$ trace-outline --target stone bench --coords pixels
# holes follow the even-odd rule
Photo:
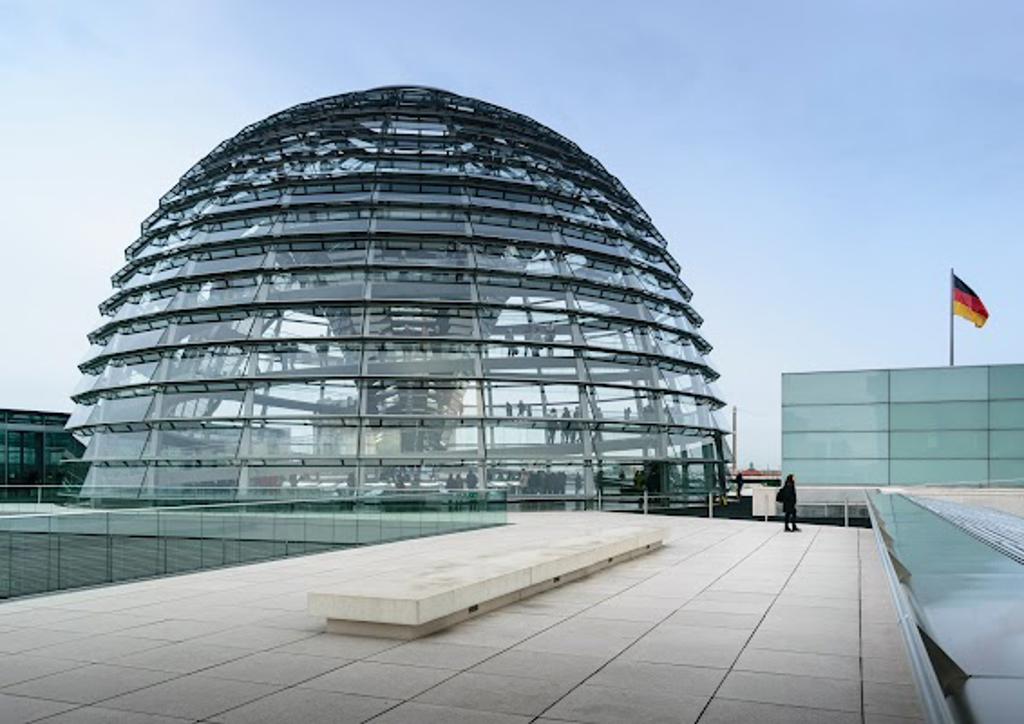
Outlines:
[[[393,565],[378,574],[323,587],[308,594],[309,613],[327,618],[327,632],[405,639],[417,638],[645,553],[663,544],[665,530],[654,526],[627,525],[542,541],[516,539],[504,534],[489,546],[486,539],[475,538],[470,550],[443,548],[437,559],[412,556],[406,564]],[[421,544],[429,547],[432,541],[426,538]]]

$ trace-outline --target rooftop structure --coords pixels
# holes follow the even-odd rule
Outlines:
[[[529,118],[485,102],[426,87],[387,87],[303,103],[247,127],[195,164],[161,200],[113,278],[115,292],[100,306],[105,320],[93,333],[69,428],[90,439],[84,457],[93,463],[82,495],[96,497],[256,498],[299,487],[336,493],[375,489],[504,487],[517,490],[591,494],[607,482],[642,480],[649,490],[703,490],[722,484],[727,456],[716,411],[724,403],[711,384],[718,376],[705,358],[710,349],[678,264],[647,214],[616,178],[569,140]]]
[[[413,555],[425,558],[421,541],[409,541],[9,602],[0,604],[0,710],[8,721],[46,721],[50,724],[164,719],[223,723],[372,721],[376,724],[579,722],[594,724],[665,721],[705,724],[823,722],[847,724],[920,721],[921,710],[872,531],[806,525],[802,534],[784,534],[780,525],[668,516],[644,519],[668,530],[663,548],[414,642],[324,633],[324,618],[306,613],[308,591],[363,571],[371,575]],[[512,514],[512,525],[432,538],[432,547],[446,555],[469,549],[487,551],[493,539],[517,535],[530,542],[622,526],[622,514],[581,512]]]
[[[36,500],[55,500],[63,486],[73,480],[75,476],[62,462],[82,456],[83,445],[64,429],[69,417],[67,413],[9,409],[0,409],[0,472],[3,481],[0,487],[0,504],[10,501]]]
[[[993,365],[783,374],[782,381],[782,441],[783,473],[793,473],[801,484],[812,485],[912,486],[916,485],[1017,486],[1024,484],[1024,365]]]

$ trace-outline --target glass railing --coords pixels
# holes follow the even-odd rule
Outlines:
[[[893,578],[897,604],[906,601],[905,618],[913,622],[910,634],[919,633],[923,649],[941,692],[933,697],[940,717],[942,698],[948,702],[958,721],[1019,721],[1020,688],[1024,685],[1024,631],[1019,622],[1021,601],[1024,596],[1024,566],[1008,551],[1019,547],[1023,525],[1000,520],[1006,527],[992,528],[991,520],[1013,518],[999,512],[915,495],[873,493],[869,495],[873,520]],[[937,716],[928,720],[948,721]]]
[[[8,598],[320,552],[501,525],[507,518],[504,496],[467,491],[463,494],[387,494],[326,498],[111,509],[54,506],[32,502],[36,510],[0,515],[0,598]],[[52,506],[49,510],[38,510],[40,504]]]

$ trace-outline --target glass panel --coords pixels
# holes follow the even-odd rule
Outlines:
[[[321,415],[355,415],[358,411],[358,391],[354,380],[332,380],[290,383],[278,383],[257,387],[254,392],[252,414],[256,417],[309,417]]]
[[[994,486],[1005,485],[1009,485],[1018,486],[1024,484],[1024,459],[996,459],[990,461],[990,484]]]
[[[583,437],[586,432],[580,423],[573,420],[571,416],[563,421],[560,416],[558,424],[540,419],[528,424],[514,424],[508,422],[487,426],[487,455],[492,458],[535,460],[542,459],[558,460],[567,456],[580,457],[583,453]]]
[[[363,428],[362,455],[370,457],[428,456],[426,457],[477,455],[478,441],[478,428],[474,425],[461,425],[454,421],[450,423],[424,425],[367,427]]]
[[[150,414],[148,419],[189,419],[212,418],[237,418],[242,416],[245,390],[219,391],[166,392],[161,395],[158,403]]]
[[[986,400],[988,392],[988,369],[983,367],[954,367],[950,368],[891,370],[891,398],[893,402],[901,402],[961,400]]]
[[[366,413],[372,415],[405,415],[459,417],[474,417],[478,415],[478,389],[476,383],[465,383],[455,386],[429,382],[422,383],[402,381],[369,381],[366,386]]]
[[[990,454],[992,458],[1013,458],[1024,459],[1024,430],[993,430],[990,434]]]
[[[113,336],[103,351],[106,355],[154,347],[160,344],[168,330],[168,326],[160,328],[131,333],[118,333]]]
[[[895,404],[891,405],[891,429],[896,430],[983,429],[988,427],[988,407],[986,402],[909,403]]]
[[[102,460],[106,459],[135,460],[140,459],[149,434],[149,430],[135,432],[111,432],[97,431],[91,435],[87,448],[83,456],[84,460]]]
[[[146,362],[130,363],[124,363],[112,360],[104,369],[101,375],[94,385],[92,389],[102,389],[114,387],[130,386],[149,383],[156,377],[159,361],[155,360]]]
[[[667,434],[653,431],[602,430],[599,434],[594,434],[594,447],[597,454],[603,458],[619,458],[646,459],[664,457],[667,444]]]
[[[390,337],[465,337],[470,338],[474,336],[474,322],[472,310],[462,309],[447,309],[392,306],[388,308],[370,308],[369,334]]]
[[[855,372],[833,372],[798,374],[782,374],[782,405],[813,404],[878,403],[888,401],[888,373],[884,371],[859,371]]]
[[[365,281],[363,272],[359,271],[288,273],[273,274],[267,286],[266,297],[268,301],[333,300],[362,300]]]
[[[247,375],[249,354],[242,347],[213,347],[211,348],[186,348],[175,351],[167,360],[166,368],[161,376],[164,381],[193,381],[199,379],[233,378]]]
[[[210,426],[191,428],[170,428],[154,429],[151,434],[145,457],[160,459],[197,461],[234,458],[238,457],[238,449],[242,430],[241,426]]]
[[[429,272],[417,270],[404,270],[372,273],[372,278],[370,297],[375,300],[407,300],[424,301],[428,300],[451,301],[468,301],[471,297],[472,288],[470,275],[460,273]]]
[[[473,346],[461,346],[408,344],[394,343],[367,349],[367,373],[374,375],[437,376],[448,377],[468,377],[474,374],[476,350]]]
[[[269,310],[263,313],[262,330],[260,336],[265,339],[315,338],[360,336],[362,329],[362,310],[358,308],[342,307],[316,307],[307,309]]]
[[[651,391],[614,387],[593,387],[592,392],[593,416],[598,419],[630,421],[661,421],[666,419],[661,415],[660,394]]]
[[[930,432],[891,432],[892,458],[986,458],[988,445],[987,433],[983,431],[934,431]]]
[[[891,485],[953,485],[957,484],[978,485],[986,482],[988,475],[988,460],[960,460],[954,459],[932,460],[901,460],[893,459],[890,465]]]
[[[461,465],[454,462],[450,464],[432,465],[390,465],[366,467],[365,486],[371,489],[379,488],[392,489],[420,488],[453,491],[480,488],[478,466],[474,464]]]
[[[457,242],[437,243],[415,241],[383,240],[376,242],[370,253],[370,263],[394,266],[470,267],[470,256],[468,246]]]
[[[141,395],[143,396],[121,398],[103,399],[98,400],[93,413],[89,420],[89,424],[134,422],[144,420],[147,413],[154,399],[153,395]]]
[[[269,350],[261,349],[257,354],[257,375],[289,375],[313,377],[324,376],[351,376],[359,373],[360,359],[361,354],[358,346],[327,343],[298,343],[276,345]]]
[[[280,497],[283,490],[331,491],[348,489],[355,490],[357,473],[354,468],[304,466],[298,467],[261,466],[249,468],[249,488],[247,492],[249,497]]]
[[[786,406],[782,408],[783,430],[787,432],[812,431],[826,432],[831,431],[883,431],[888,429],[889,407],[883,404],[873,405],[810,405]]]
[[[173,309],[187,311],[197,308],[251,303],[255,299],[259,284],[259,278],[232,278],[228,280],[208,281],[198,285],[190,285],[180,290],[177,294],[173,305]]]
[[[585,344],[589,346],[606,347],[627,351],[638,352],[647,352],[652,350],[652,346],[648,341],[642,327],[635,326],[628,326],[619,322],[594,318],[580,317],[579,322],[579,330]]]
[[[254,425],[251,431],[250,455],[255,458],[292,458],[299,459],[304,457],[337,458],[354,455],[357,449],[358,429],[354,426],[349,427],[323,424],[308,424],[281,422]]]
[[[86,424],[94,412],[96,406],[92,405],[86,405],[76,404],[71,415],[66,425],[67,429],[72,429],[80,426]],[[0,441],[1,443],[4,435],[0,434]]]
[[[990,425],[992,429],[1020,428],[1024,428],[1024,401],[1002,401],[992,401],[990,404]]]
[[[127,496],[134,497],[141,487],[146,473],[146,467],[100,467],[92,465],[83,484],[82,493],[83,497],[100,497],[111,493],[121,497]]]
[[[782,435],[783,457],[788,460],[800,458],[825,458],[834,459],[857,458],[884,458],[888,456],[888,434],[884,432],[787,432]]]
[[[306,266],[345,266],[365,264],[367,251],[366,242],[360,241],[353,242],[341,242],[324,248],[318,247],[302,248],[298,245],[291,249],[279,249],[275,252],[273,267],[281,269],[289,269]]]
[[[566,291],[559,289],[546,290],[540,289],[526,289],[515,286],[502,286],[498,283],[492,283],[481,281],[479,285],[479,294],[481,303],[503,306],[522,306],[551,309],[567,309]],[[552,286],[558,286],[556,282],[552,282]]]
[[[150,488],[149,493],[155,497],[193,497],[199,499],[206,499],[219,497],[230,498],[235,497],[239,473],[239,468],[232,466],[223,467],[156,467],[150,469],[148,484]]]
[[[798,484],[809,485],[887,485],[889,477],[889,460],[859,460],[851,459],[849,460],[786,460],[783,474],[793,474]]]
[[[990,395],[992,399],[1024,399],[1024,365],[1002,365],[989,367],[990,387]]]
[[[249,337],[253,324],[253,319],[247,318],[246,319],[224,320],[190,323],[180,323],[175,325],[163,344],[176,344],[222,342],[243,340]]]
[[[558,354],[567,355],[562,357],[532,356],[525,356],[521,348],[509,357],[509,348],[490,346],[484,349],[485,357],[483,361],[484,375],[490,377],[513,377],[535,379],[576,381],[577,377],[577,363],[570,350],[558,350]]]

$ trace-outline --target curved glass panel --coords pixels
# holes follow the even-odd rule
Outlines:
[[[666,492],[718,484],[724,473],[723,426],[713,412],[724,404],[710,383],[716,378],[688,287],[649,216],[616,178],[572,142],[524,115],[435,89],[393,87],[320,99],[251,124],[188,171],[145,220],[102,310],[69,428],[92,439],[86,456],[95,462],[83,493],[117,490],[131,496],[263,497],[286,491],[426,487],[461,489],[496,487],[539,494],[596,494],[598,483],[628,487],[638,471]]]

